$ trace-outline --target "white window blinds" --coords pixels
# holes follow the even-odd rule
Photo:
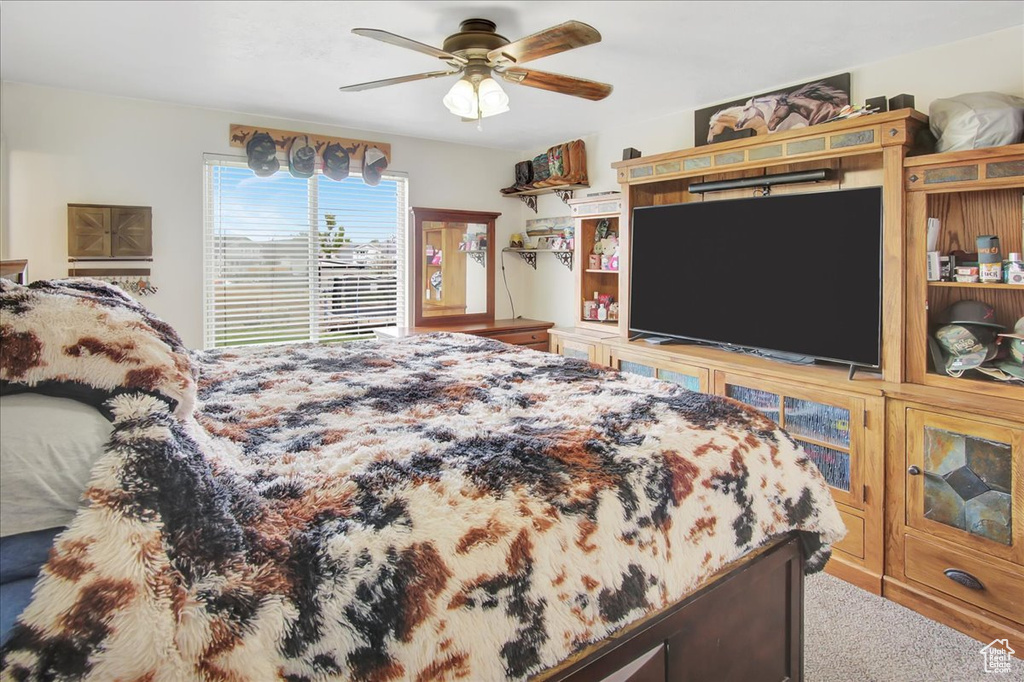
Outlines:
[[[407,179],[399,173],[385,173],[377,186],[367,186],[357,174],[339,182],[317,174],[308,179],[294,178],[285,169],[269,177],[257,177],[241,160],[209,157],[205,160],[204,321],[206,348],[242,345],[305,341],[324,342],[370,337],[374,328],[394,326],[403,318],[405,269],[405,228],[407,213]]]

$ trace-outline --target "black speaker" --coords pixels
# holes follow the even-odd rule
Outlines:
[[[915,103],[914,96],[906,94],[901,94],[889,99],[888,103],[890,111],[907,108],[914,108]]]
[[[638,158],[640,158],[643,154],[638,150],[632,147],[623,149],[622,158],[623,161]]]
[[[881,96],[877,97],[866,99],[866,106],[870,109],[878,110],[876,112],[884,112],[888,111],[886,96]]]

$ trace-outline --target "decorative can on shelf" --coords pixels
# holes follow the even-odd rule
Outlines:
[[[998,235],[981,235],[976,238],[979,266],[979,280],[984,283],[998,283],[1002,281],[1002,259]]]
[[[588,320],[597,320],[597,302],[592,300],[585,300],[583,303],[583,319]]]
[[[1020,253],[1010,253],[1009,258],[1004,267],[1004,279],[1006,284],[1024,285],[1024,260],[1022,260]]]

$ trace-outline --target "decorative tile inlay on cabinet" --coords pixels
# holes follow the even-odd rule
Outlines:
[[[653,170],[652,166],[642,166],[630,169],[630,178],[639,178],[651,176],[653,174]]]
[[[671,161],[673,162],[668,162],[656,164],[655,171],[658,174],[667,174],[680,172],[681,166],[678,161]]]
[[[748,157],[750,161],[760,160],[781,157],[783,154],[783,148],[781,144],[774,144],[749,150]]]
[[[986,165],[986,178],[991,179],[1024,176],[1024,161],[1006,161],[990,163]]]
[[[684,170],[689,171],[703,169],[711,167],[711,156],[703,156],[699,157],[688,158],[684,160]]]
[[[951,182],[958,182],[978,180],[978,165],[969,165],[946,168],[928,169],[924,170],[924,184],[933,184]]]
[[[787,155],[796,155],[825,150],[825,137],[820,137],[807,140],[803,140],[787,143],[786,150]]]
[[[840,134],[830,136],[829,140],[831,149],[842,148],[867,144],[874,142],[875,134],[873,129]]]
[[[745,152],[741,150],[742,151],[728,152],[714,155],[715,165],[725,165],[741,163],[745,160]]]
[[[1011,479],[1011,444],[995,442],[931,427],[924,427],[924,517],[1005,545],[1011,544],[1012,514]]]

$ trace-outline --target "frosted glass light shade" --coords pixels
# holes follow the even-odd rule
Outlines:
[[[443,103],[450,112],[456,115],[466,118],[476,118],[478,113],[477,108],[477,97],[473,85],[467,80],[461,78],[452,87],[443,99]]]
[[[502,113],[509,111],[508,103],[509,99],[508,97],[493,78],[487,77],[480,82],[477,89],[481,117],[486,117]]]

